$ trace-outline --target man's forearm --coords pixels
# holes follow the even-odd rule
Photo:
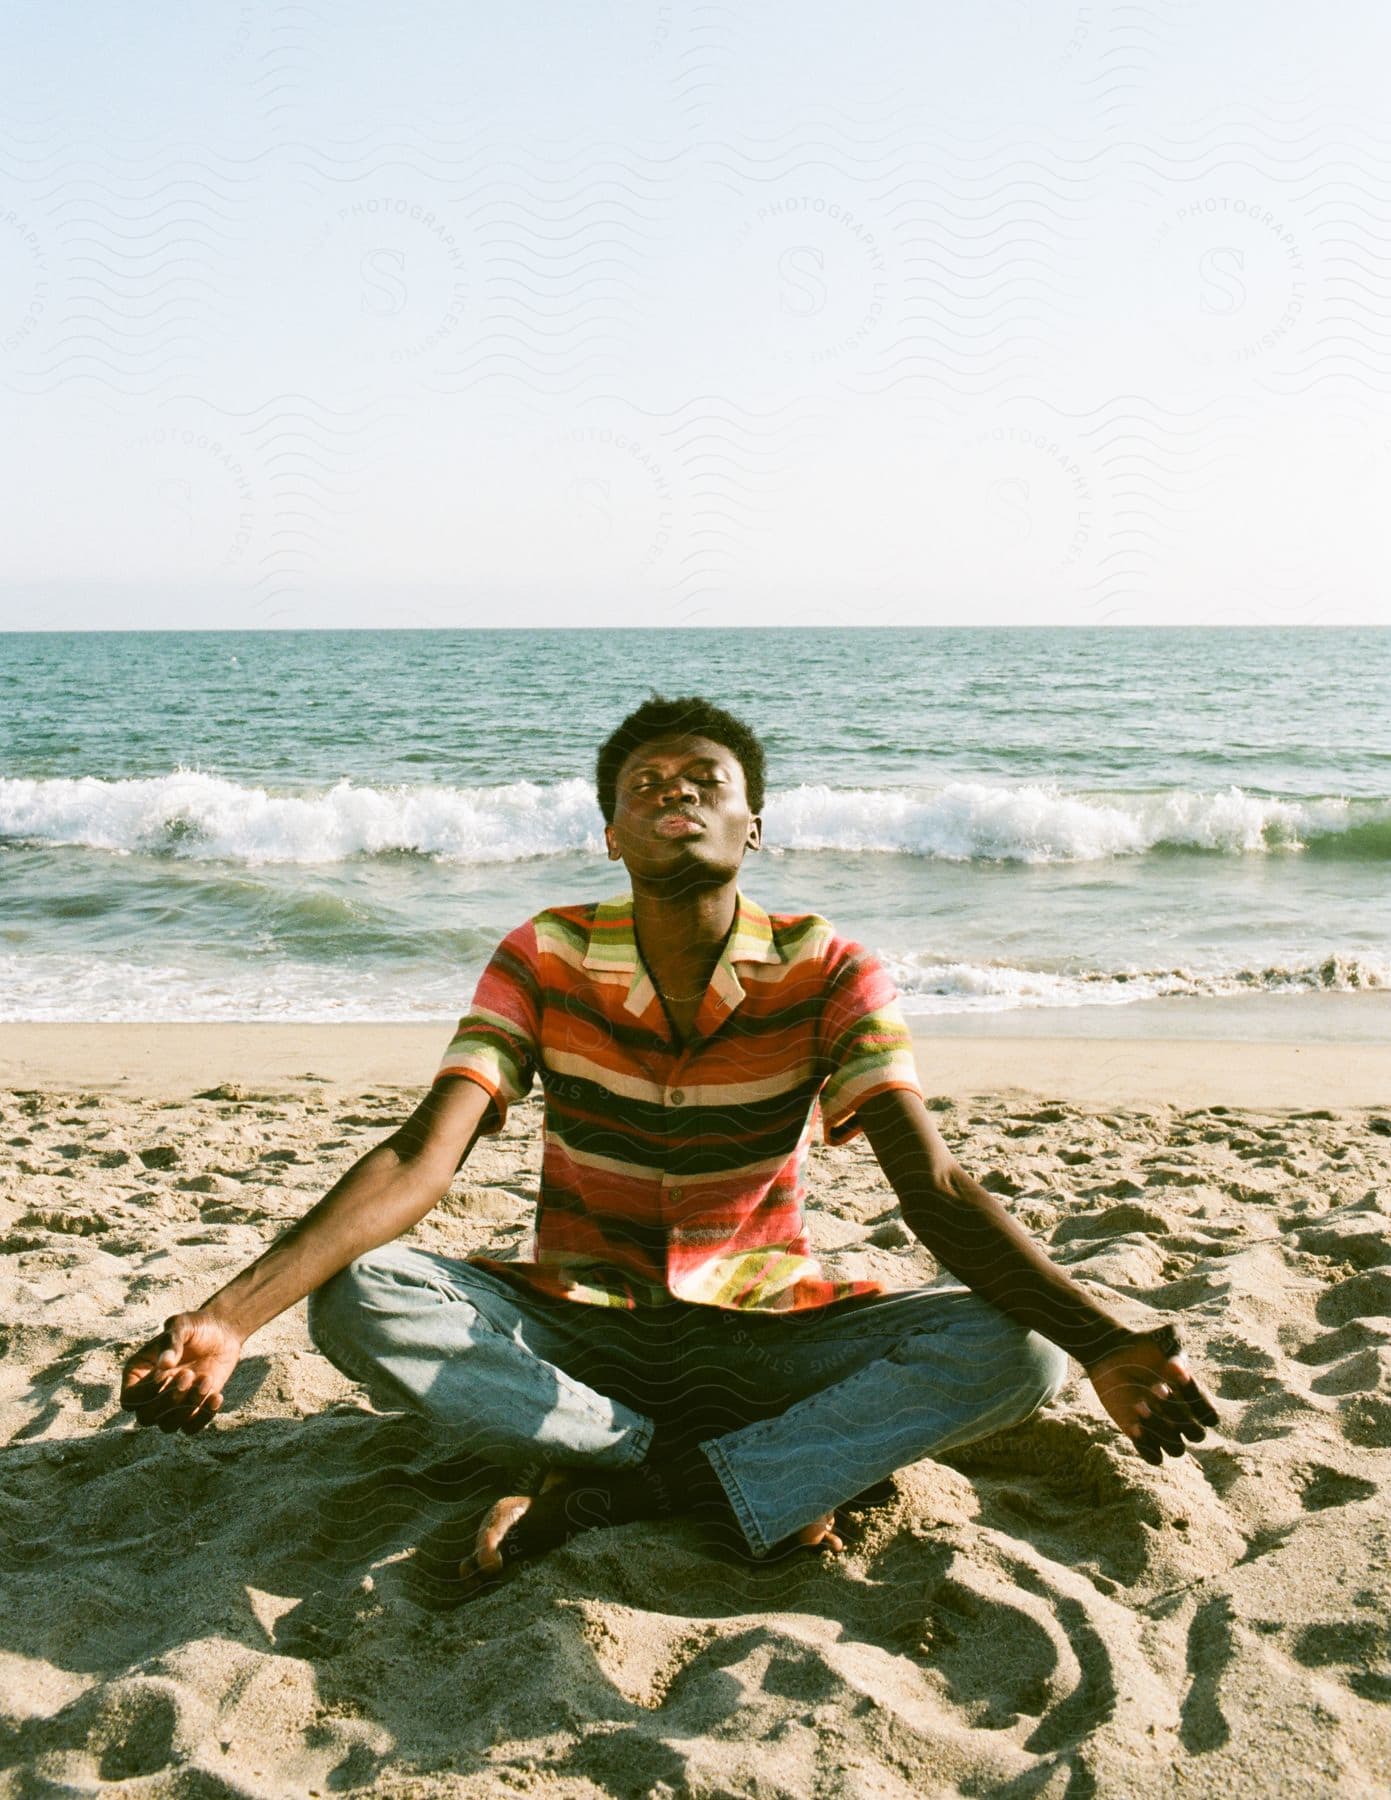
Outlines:
[[[1007,1213],[996,1198],[957,1167],[931,1186],[899,1194],[905,1223],[941,1263],[982,1297],[1014,1320],[1049,1338],[1086,1367],[1125,1342],[1130,1334],[1099,1301],[1071,1279]]]
[[[323,1199],[273,1243],[267,1251],[203,1304],[231,1327],[244,1339],[357,1258],[402,1234],[421,1219],[447,1192],[454,1171],[437,1160],[403,1155],[388,1141],[368,1152],[340,1180]]]

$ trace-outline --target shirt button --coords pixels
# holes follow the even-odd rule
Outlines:
[[[669,1098],[672,1105],[676,1106],[680,1106],[683,1102],[685,1098],[684,1091],[680,1089],[675,1089],[671,1091]]]
[[[670,1189],[670,1198],[674,1201],[680,1201],[684,1195],[684,1189],[678,1186]]]

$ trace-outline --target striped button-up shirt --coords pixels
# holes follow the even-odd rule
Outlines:
[[[533,1261],[471,1260],[540,1291],[584,1302],[629,1307],[677,1299],[731,1309],[800,1310],[883,1289],[878,1281],[828,1279],[812,1255],[803,1219],[805,1162],[818,1110],[827,1142],[842,1143],[857,1133],[856,1107],[887,1088],[919,1090],[911,1042],[888,974],[871,954],[815,915],[771,915],[740,893],[732,926],[686,1042],[676,1036],[636,943],[632,898],[546,909],[505,937],[486,969],[435,1078],[471,1078],[493,1098],[484,1131],[501,1129],[508,1105],[525,1096],[538,1075],[545,1095],[544,1149]]]

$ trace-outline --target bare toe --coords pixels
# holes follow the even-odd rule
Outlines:
[[[471,1552],[461,1557],[458,1567],[459,1578],[466,1581],[477,1575],[500,1571],[503,1565],[502,1547],[508,1533],[530,1510],[533,1504],[533,1495],[507,1495],[493,1504],[484,1515],[476,1530]]]
[[[814,1521],[796,1534],[796,1542],[804,1547],[837,1553],[843,1552],[844,1543],[836,1530],[836,1515],[833,1510]]]
[[[436,1525],[418,1542],[413,1571],[429,1594],[456,1599],[467,1598],[498,1581],[505,1573],[507,1539],[538,1501],[564,1478],[554,1474],[545,1479],[538,1494],[507,1494],[494,1499],[481,1513],[477,1505]]]

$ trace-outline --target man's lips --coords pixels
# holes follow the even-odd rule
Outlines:
[[[653,828],[657,835],[677,837],[705,830],[700,820],[687,815],[674,814],[662,818]]]

